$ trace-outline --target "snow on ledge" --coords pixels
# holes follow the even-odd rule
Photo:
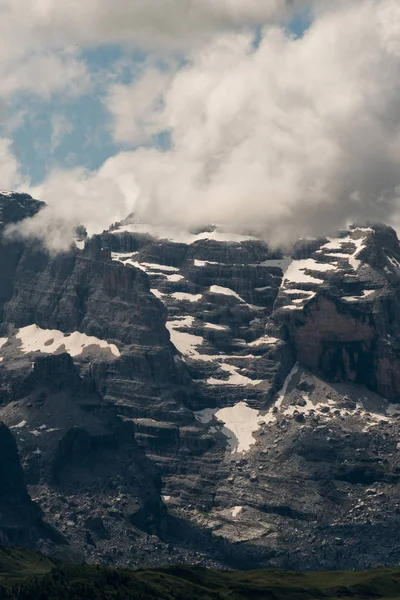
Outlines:
[[[73,357],[80,355],[88,346],[97,346],[103,349],[110,349],[113,355],[119,358],[120,352],[116,345],[112,344],[93,336],[89,336],[83,333],[77,331],[70,334],[65,334],[58,330],[48,330],[42,329],[35,324],[20,329],[16,337],[21,341],[21,349],[23,353],[36,352],[41,352],[47,354],[51,354],[56,353],[63,345],[68,353]]]
[[[184,331],[179,331],[179,329],[191,327],[194,321],[194,317],[190,316],[187,316],[182,318],[167,322],[166,326],[170,333],[171,342],[173,343],[177,350],[185,356],[189,356],[193,358],[197,358],[202,355],[197,352],[197,347],[202,345],[204,341],[204,338]]]
[[[332,265],[328,263],[320,263],[313,259],[309,258],[310,259],[295,260],[290,264],[284,276],[284,280],[283,285],[287,282],[306,283],[311,283],[315,284],[324,282],[323,280],[313,275],[306,274],[305,271],[326,272],[330,270],[338,270],[337,265]]]
[[[177,300],[182,301],[197,302],[202,299],[202,294],[193,294],[182,292],[176,292],[170,295],[172,297]]]
[[[355,302],[363,299],[369,296],[375,292],[377,290],[364,290],[361,295],[357,296],[344,296],[343,295],[342,300],[349,302]]]
[[[264,336],[252,342],[248,343],[248,346],[253,347],[255,347],[263,345],[272,345],[282,341],[280,339],[269,336]]]
[[[150,288],[151,293],[159,299],[162,300],[162,298],[166,295],[153,287],[151,290]]]
[[[227,372],[231,375],[227,380],[223,380],[212,378],[207,379],[207,383],[210,385],[224,385],[247,386],[255,386],[260,384],[264,381],[260,380],[253,380],[245,376],[241,375],[238,371],[239,368],[233,365],[224,363],[219,365],[223,371]]]
[[[211,323],[205,323],[204,326],[207,329],[215,330],[220,331],[226,331],[230,328],[227,326],[223,326]]]
[[[218,242],[239,243],[250,240],[254,240],[258,241],[258,237],[227,231],[217,227],[214,231],[208,232],[201,232],[197,234],[192,233],[184,229],[175,226],[161,225],[156,225],[141,223],[134,223],[123,225],[110,233],[117,234],[125,232],[130,233],[137,233],[148,234],[157,239],[163,239],[168,240],[174,243],[182,243],[190,245],[199,240],[213,240]]]
[[[243,510],[243,506],[236,506],[231,509],[231,514],[233,518],[236,518]]]
[[[251,408],[243,401],[234,406],[221,409],[206,409],[195,412],[196,419],[205,424],[210,423],[214,418],[222,423],[224,426],[221,431],[227,437],[229,446],[232,454],[237,453],[241,453],[249,451],[256,441],[253,435],[260,427],[259,417],[260,415],[259,411]]]
[[[244,303],[246,302],[235,292],[229,288],[222,287],[217,285],[214,285],[210,287],[210,292],[214,294],[218,294],[232,296],[236,298],[240,301]]]

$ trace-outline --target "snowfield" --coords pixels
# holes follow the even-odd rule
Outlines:
[[[21,341],[21,349],[23,353],[38,352],[49,354],[55,353],[63,348],[73,357],[80,355],[88,346],[97,346],[102,349],[110,349],[114,356],[119,357],[120,352],[116,345],[110,344],[104,340],[78,332],[74,332],[70,334],[65,334],[58,330],[48,330],[42,329],[35,324],[20,329],[16,337]]]

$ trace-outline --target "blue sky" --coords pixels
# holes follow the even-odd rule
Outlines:
[[[80,166],[90,170],[96,170],[108,158],[130,147],[124,144],[115,143],[112,136],[111,117],[104,102],[107,89],[106,83],[112,78],[113,83],[130,84],[138,74],[147,54],[137,51],[128,52],[122,45],[107,45],[85,50],[79,54],[96,84],[85,93],[76,97],[66,97],[62,94],[54,94],[47,100],[40,99],[31,93],[21,92],[14,95],[8,105],[4,126],[0,131],[0,135],[11,137],[13,142],[13,152],[19,162],[22,175],[30,180],[33,187],[43,181],[48,173],[56,167],[68,168]],[[288,26],[290,33],[300,38],[310,25],[309,12],[303,11]],[[66,123],[67,127],[61,134],[57,143],[53,143],[53,120]],[[162,148],[168,146],[168,135],[165,133],[153,138],[154,144]],[[12,124],[10,132],[8,123]]]
[[[8,109],[10,118],[22,111],[25,115],[20,126],[13,131],[13,150],[20,162],[23,174],[29,177],[33,185],[39,183],[54,166],[72,167],[81,166],[90,169],[96,169],[108,158],[124,148],[113,141],[110,124],[110,116],[104,104],[105,87],[98,85],[95,89],[75,98],[65,100],[62,95],[55,95],[48,101],[39,100],[31,94],[23,93],[15,95]],[[128,83],[132,81],[144,58],[140,53],[129,54],[120,46],[106,46],[82,52],[81,56],[93,77],[99,76],[103,72],[111,72],[124,58],[127,65],[115,79],[121,83]],[[71,129],[62,135],[56,147],[52,148],[52,120],[54,116],[64,118]]]

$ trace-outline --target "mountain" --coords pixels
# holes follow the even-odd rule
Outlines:
[[[252,235],[216,227],[190,232],[171,227],[140,224],[130,218],[56,256],[49,254],[38,240],[18,241],[2,237],[0,250],[0,384],[0,417],[14,434],[31,494],[44,512],[46,520],[61,532],[72,548],[90,562],[139,566],[194,562],[208,566],[273,567],[310,570],[363,568],[399,563],[399,491],[399,317],[400,247],[395,231],[383,225],[355,226],[328,239],[298,241],[289,253],[272,249]],[[3,227],[41,210],[42,205],[23,195],[0,196]],[[43,542],[46,552],[57,552],[57,548]]]

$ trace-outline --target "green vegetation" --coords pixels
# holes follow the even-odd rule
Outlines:
[[[10,548],[0,548],[0,585],[8,585],[31,577],[45,575],[55,566],[52,561],[34,550]]]
[[[14,549],[0,549],[0,600],[218,600],[331,600],[350,598],[354,600],[369,599],[400,599],[400,568],[384,568],[363,572],[297,573],[273,570],[245,572],[219,572],[196,567],[177,567],[139,570],[125,569],[114,569],[96,566],[81,566],[57,565],[48,559],[33,551]]]

